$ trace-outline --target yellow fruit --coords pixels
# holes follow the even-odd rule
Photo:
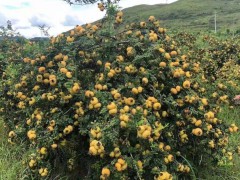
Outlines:
[[[179,93],[181,89],[181,86],[176,86],[176,89]]]
[[[121,158],[119,158],[117,162],[121,164],[121,165],[125,164],[125,160],[124,160]]]
[[[202,121],[201,120],[197,120],[195,123],[195,127],[196,126],[198,127],[202,125]]]
[[[145,86],[148,82],[148,78],[144,77],[143,79],[142,77],[142,82]]]
[[[121,98],[121,94],[120,93],[116,93],[115,95],[114,93],[114,99],[118,99]]]
[[[26,122],[27,125],[30,125],[32,121],[30,120],[32,119],[28,119]]]
[[[126,105],[127,106],[123,106],[125,107],[123,108],[125,112],[129,112],[130,111],[130,107]]]
[[[174,156],[171,154],[170,153],[167,157],[167,158],[169,162],[173,162],[174,160]]]
[[[109,110],[116,109],[117,106],[116,105],[114,102],[112,102],[108,105],[107,106],[108,111]]]
[[[63,131],[64,134],[66,135],[71,133],[71,129],[67,127],[65,127]]]
[[[154,22],[155,21],[155,17],[154,16],[150,16],[148,20],[151,22]]]
[[[68,56],[66,54],[63,58],[63,61],[67,61],[68,60]]]
[[[110,175],[110,170],[107,168],[103,168],[102,171],[102,175],[106,177],[109,177]]]
[[[140,27],[146,27],[146,23],[144,22],[140,22]]]
[[[115,154],[116,153],[112,152],[108,155],[113,158],[114,156],[115,158]]]
[[[167,66],[166,62],[160,62],[159,65],[161,67],[166,67]]]
[[[117,162],[116,164],[115,162],[115,167],[117,170],[118,171],[122,171],[122,166],[121,168],[122,165],[121,164]]]
[[[123,16],[123,12],[122,11],[118,11],[120,12],[117,12],[117,16],[123,17],[121,16]]]
[[[44,155],[47,154],[47,148],[43,147],[40,149],[40,154]]]
[[[98,99],[99,98],[93,97],[90,102],[90,104],[95,105],[99,102]]]
[[[208,105],[208,100],[206,98],[202,98],[201,101],[204,106]]]
[[[158,49],[160,53],[165,53],[165,49],[161,48]]]
[[[136,95],[138,94],[138,89],[136,88],[132,88],[132,93]]]
[[[95,150],[95,147],[91,146],[89,149],[89,152],[90,154],[95,156],[95,154],[96,156],[98,152],[96,148]]]
[[[118,114],[117,113],[117,109],[111,109],[110,111],[109,109],[109,114],[112,115]]]
[[[51,86],[55,86],[57,83],[57,79],[55,78],[51,78],[53,79],[49,79],[49,82]]]
[[[84,56],[85,54],[85,52],[84,51],[80,51],[78,52],[79,56]]]
[[[151,134],[151,131],[147,130],[145,130],[141,135],[142,138],[145,139],[149,138]]]
[[[173,88],[170,89],[172,90],[170,90],[172,94],[176,95],[178,93],[177,89]]]
[[[60,68],[60,72],[64,74],[65,74],[69,71],[65,68]]]
[[[189,82],[191,81],[187,80],[183,82],[183,87],[187,89],[190,88],[191,83]]]
[[[114,73],[110,72],[106,75],[110,78],[112,78],[114,75]]]
[[[164,148],[165,151],[171,151],[171,147],[168,145],[167,144]]]
[[[76,93],[80,90],[80,89],[79,85],[74,85],[72,89],[73,92]]]
[[[153,104],[153,108],[154,110],[158,110],[161,109],[161,104],[158,102],[157,102]]]
[[[40,58],[41,62],[42,61],[46,60],[46,56],[42,55]]]
[[[171,58],[170,54],[169,53],[165,53],[164,57],[168,60],[172,59]]]
[[[127,98],[125,101],[126,104],[129,105],[134,105],[135,103],[135,99],[130,97],[131,98]]]
[[[54,143],[54,144],[51,145],[52,149],[56,149],[58,145]]]
[[[190,78],[192,76],[190,72],[188,71],[185,73],[186,77]]]
[[[196,135],[197,136],[202,136],[203,132],[202,129],[198,128],[192,130],[192,134]]]
[[[39,67],[38,72],[40,73],[44,73],[46,69],[45,67]]]
[[[137,163],[137,165],[140,170],[143,169],[143,165],[142,161],[138,160]]]
[[[177,55],[177,51],[171,51],[170,54],[173,58],[174,57]]]
[[[143,89],[140,85],[137,89],[138,91],[138,93],[142,93]]]
[[[96,103],[93,107],[96,109],[100,108],[101,107],[101,103]]]
[[[70,79],[71,77],[72,79],[72,73],[68,71],[66,74],[66,77]]]
[[[43,78],[43,76],[41,75],[37,75],[37,82],[42,82]]]
[[[121,62],[125,61],[124,60],[124,57],[120,55],[116,57],[116,61]]]
[[[49,79],[45,79],[44,78],[43,83],[47,85],[49,83]]]
[[[66,40],[68,42],[73,42],[74,41],[74,37],[72,37],[68,36]]]
[[[16,135],[14,131],[10,131],[8,135],[11,139],[12,138]]]

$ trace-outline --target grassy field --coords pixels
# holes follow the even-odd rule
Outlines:
[[[239,180],[240,178],[240,158],[238,154],[236,153],[233,160],[233,165],[231,165],[227,163],[221,166],[215,167],[210,164],[204,168],[198,171],[201,178],[198,179],[201,180]],[[221,107],[222,109],[218,116],[219,119],[223,120],[229,124],[234,123],[236,123],[239,127],[240,123],[240,119],[239,117],[240,111],[240,106],[236,106],[234,109],[230,109],[229,106],[226,105]],[[239,140],[240,134],[239,130],[237,134],[232,134],[229,140],[231,147],[235,147],[240,144]]]
[[[235,31],[240,28],[240,19],[236,17],[240,17],[240,2],[237,0],[183,0],[178,1],[168,5],[141,5],[129,8],[124,10],[125,14],[124,18],[126,23],[131,22],[138,20],[146,20],[150,15],[154,15],[156,18],[161,20],[163,26],[172,29],[170,30],[199,31],[207,31],[205,30],[214,31],[214,14],[216,11],[217,17],[217,30],[226,32],[226,28],[231,31]]]
[[[21,174],[24,170],[22,164],[22,160],[27,154],[26,149],[25,151],[22,145],[11,145],[7,140],[7,135],[5,131],[4,125],[2,120],[0,120],[0,165],[0,179],[3,180],[11,180],[20,179],[21,175]]]

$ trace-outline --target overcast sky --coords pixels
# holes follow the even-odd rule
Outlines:
[[[89,5],[81,6],[77,5],[73,6],[69,6],[67,3],[62,0],[0,0],[0,26],[5,24],[7,20],[11,20],[14,28],[19,32],[26,37],[32,37],[41,36],[41,33],[37,26],[44,24],[50,26],[49,34],[54,36],[68,30],[73,28],[77,24],[79,25],[98,20],[104,16],[104,12],[99,11],[96,4],[94,5]],[[151,5],[154,4],[167,3],[165,2],[172,3],[178,0],[121,0],[120,7],[124,8],[142,4],[147,4]]]

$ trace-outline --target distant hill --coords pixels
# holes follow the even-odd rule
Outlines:
[[[48,41],[50,39],[47,37],[35,37],[28,40],[32,41],[36,41],[34,42],[43,41]]]
[[[141,5],[128,8],[123,10],[125,15],[124,19],[126,23],[136,21],[142,20],[146,20],[150,15],[154,15],[156,18],[161,20],[163,26],[172,30],[191,31],[199,31],[214,30],[214,15],[216,11],[217,26],[217,30],[225,31],[228,29],[232,31],[240,30],[240,0],[177,0],[179,1],[169,4],[147,5]]]
[[[27,39],[21,36],[14,36],[12,37],[8,37],[8,39],[15,40],[20,40],[25,39],[23,40]],[[5,37],[1,36],[0,37],[0,42],[2,39],[3,41]]]
[[[47,37],[33,37],[35,38],[31,38],[28,40],[37,42],[40,41],[47,41],[50,39]],[[14,40],[17,41],[26,40],[28,39],[22,36],[15,36],[13,37],[8,37],[8,39]],[[4,37],[0,36],[0,41],[4,39]]]

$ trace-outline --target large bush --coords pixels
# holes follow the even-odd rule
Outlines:
[[[47,48],[46,52],[34,58],[25,57],[22,62],[25,67],[13,72],[10,67],[6,74],[6,78],[9,82],[2,98],[2,114],[5,122],[11,130],[9,134],[9,142],[14,143],[26,140],[27,146],[33,152],[25,164],[27,168],[26,173],[37,178],[49,178],[56,167],[60,164],[74,172],[78,171],[81,178],[92,179],[150,179],[169,180],[175,177],[190,177],[194,175],[192,167],[210,160],[215,163],[225,155],[230,161],[233,155],[227,150],[228,140],[228,126],[215,116],[219,110],[200,93],[201,86],[195,78],[200,71],[200,64],[192,61],[189,53],[181,49],[181,44],[176,43],[171,37],[167,35],[166,30],[160,26],[160,22],[152,16],[144,22],[133,23],[120,32],[117,29],[123,18],[122,12],[115,12],[114,6],[108,7],[107,23],[101,24],[88,24],[84,26],[78,26],[67,34],[62,34],[51,39],[52,45]],[[232,131],[237,131],[237,127],[232,125]]]

